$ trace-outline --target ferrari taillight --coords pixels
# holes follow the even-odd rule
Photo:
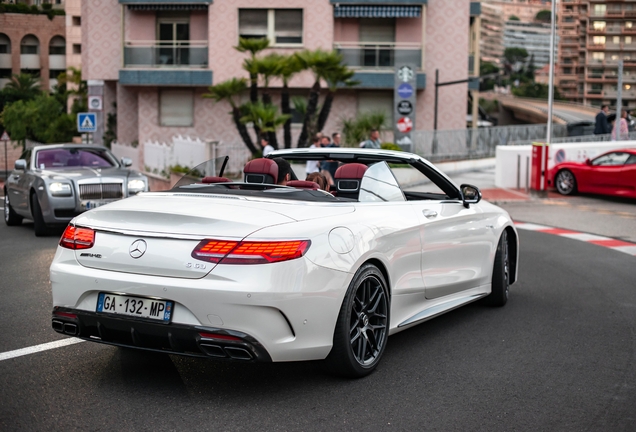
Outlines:
[[[66,248],[75,250],[82,249],[88,249],[94,246],[95,231],[91,229],[87,228],[76,227],[70,224],[65,230],[61,238],[59,245]]]
[[[262,264],[278,262],[290,260],[302,257],[312,243],[308,240],[278,241],[244,241],[240,242],[213,240],[206,239],[199,243],[192,253],[192,257],[197,259],[215,263],[230,264]]]

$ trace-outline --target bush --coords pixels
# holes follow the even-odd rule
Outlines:
[[[352,147],[357,147],[359,143],[368,139],[371,130],[376,129],[381,130],[386,127],[387,115],[382,111],[359,114],[355,119],[342,119],[342,135],[345,146]]]
[[[385,150],[403,151],[403,149],[398,145],[394,143],[386,142],[381,144],[381,148]]]

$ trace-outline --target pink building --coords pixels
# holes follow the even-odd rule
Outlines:
[[[209,85],[235,77],[248,77],[241,65],[246,55],[234,50],[240,36],[270,38],[273,51],[288,53],[303,49],[339,49],[361,83],[355,90],[341,90],[336,96],[330,118],[324,130],[328,133],[339,129],[342,118],[354,117],[358,111],[383,109],[393,119],[394,64],[404,62],[417,64],[417,110],[415,129],[433,129],[434,82],[435,70],[440,69],[440,81],[466,80],[468,72],[469,20],[470,1],[466,0],[198,0],[93,0],[82,2],[82,62],[84,79],[89,80],[89,93],[103,96],[104,111],[98,112],[99,129],[94,142],[101,141],[104,120],[116,101],[118,142],[125,143],[168,140],[178,134],[231,143],[241,142],[228,114],[230,107],[201,97]],[[468,84],[439,88],[438,129],[465,129]],[[290,85],[296,95],[307,95],[313,79],[308,72],[293,79]],[[299,133],[301,125],[295,125],[295,134]]]

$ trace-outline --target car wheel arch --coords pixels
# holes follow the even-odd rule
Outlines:
[[[378,268],[379,271],[381,272],[385,279],[389,293],[389,296],[392,297],[392,286],[388,270],[386,266],[380,259],[376,258],[370,258],[363,262],[358,268],[360,268],[367,264],[371,264]]]
[[[514,283],[517,279],[517,274],[518,240],[518,236],[514,229],[510,226],[506,226],[505,230],[507,234],[510,262],[510,284]]]

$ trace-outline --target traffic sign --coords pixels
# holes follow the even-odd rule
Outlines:
[[[6,130],[5,130],[0,138],[0,141],[10,141],[10,137]]]
[[[407,133],[411,131],[413,126],[413,124],[412,120],[408,117],[403,117],[398,120],[397,125],[397,129],[402,133]]]
[[[96,95],[91,95],[93,96],[88,96],[88,103],[89,109],[97,111],[101,111],[102,109],[102,96]]]
[[[406,83],[401,83],[403,84],[400,84],[397,91],[400,97],[404,99],[406,99],[410,98],[413,94],[413,88],[410,84]]]
[[[399,101],[396,108],[399,114],[404,115],[410,115],[413,110],[413,106],[410,101],[405,100]]]
[[[97,126],[96,113],[78,113],[77,120],[77,124],[78,132],[96,132]]]

